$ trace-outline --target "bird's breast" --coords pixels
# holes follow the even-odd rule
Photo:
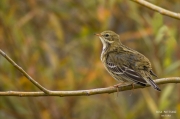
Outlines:
[[[105,61],[106,54],[105,56],[105,50],[103,49],[101,53],[101,57],[100,57],[102,62],[106,62]]]

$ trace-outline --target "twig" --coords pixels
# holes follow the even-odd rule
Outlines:
[[[165,9],[152,4],[153,3],[150,3],[144,0],[130,0],[133,1],[148,8],[149,8],[162,14],[176,19],[180,19],[180,14],[178,13],[173,12]]]
[[[70,91],[51,91],[47,89],[42,86],[37,82],[30,76],[19,66],[8,56],[0,49],[0,54],[4,57],[16,68],[28,79],[37,87],[44,92],[24,92],[14,91],[0,92],[0,96],[17,96],[26,97],[30,96],[34,97],[39,96],[58,96],[62,97],[69,96],[86,96],[98,94],[107,93],[112,93],[117,91],[116,88],[112,87],[102,88],[88,90]],[[162,14],[173,18],[180,19],[180,14],[178,13],[173,12],[162,8],[152,4],[144,0],[130,0],[158,12]],[[156,83],[159,84],[176,83],[180,83],[180,77],[172,77],[168,78],[164,78],[155,80]],[[124,91],[133,89],[131,85],[126,85],[128,86],[123,86],[119,87],[119,91]],[[145,88],[139,85],[134,84],[134,89],[143,88]],[[149,87],[149,85],[145,86],[148,87]]]
[[[87,96],[99,94],[108,93],[113,93],[117,91],[116,88],[115,88],[112,86],[113,87],[101,88],[86,90],[70,91],[50,91],[50,93],[48,94],[43,93],[45,92],[26,92],[12,91],[0,92],[0,96],[14,96],[27,97],[31,97],[48,96],[58,96],[62,97],[73,96]],[[156,84],[157,84],[161,85],[159,84],[175,83],[180,83],[180,77],[173,77],[169,78],[163,78],[155,80],[154,80]],[[132,85],[126,85],[128,86],[123,86],[119,87],[119,91],[121,92],[122,91],[132,90]],[[135,84],[134,87],[134,89],[144,88],[146,88]],[[149,85],[145,86],[148,87],[149,87]],[[155,89],[154,91],[156,91]]]
[[[62,97],[69,96],[86,96],[98,94],[107,93],[112,93],[117,91],[115,87],[114,89],[114,86],[105,88],[92,89],[88,90],[68,91],[52,91],[48,90],[42,86],[32,78],[19,66],[9,57],[0,49],[0,54],[4,57],[16,68],[21,72],[25,75],[24,76],[28,79],[43,92],[26,92],[12,91],[0,92],[0,96],[17,96],[26,97],[30,96],[34,97],[41,96],[58,96]],[[158,84],[175,83],[180,83],[180,77],[173,77],[169,78],[164,78],[155,80],[156,83]],[[132,89],[132,85],[127,85],[119,87],[119,91],[133,90]],[[133,89],[144,88],[144,87],[135,84]],[[145,86],[147,87],[151,86],[149,85]]]
[[[45,88],[42,86],[37,82],[30,76],[19,66],[8,56],[0,49],[0,54],[4,57],[16,68],[28,79],[37,87],[42,91],[47,94],[50,92],[50,91]]]

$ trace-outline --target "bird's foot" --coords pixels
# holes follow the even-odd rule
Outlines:
[[[123,82],[121,83],[119,83],[113,86],[114,87],[117,89],[117,96],[118,98],[119,86],[125,83]]]
[[[119,89],[118,85],[115,85],[112,87],[116,88],[117,92],[117,98],[118,96]]]

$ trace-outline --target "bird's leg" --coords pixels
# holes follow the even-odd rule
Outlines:
[[[116,87],[117,92],[117,96],[118,98],[118,94],[119,90],[118,85],[114,85],[115,89]]]
[[[119,83],[113,86],[114,87],[117,89],[117,96],[118,98],[119,86],[121,85],[125,83],[126,82],[122,82],[120,83]]]

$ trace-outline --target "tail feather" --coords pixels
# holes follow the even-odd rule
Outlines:
[[[149,78],[149,82],[152,87],[153,85],[153,88],[159,91],[161,91],[161,90],[155,83],[151,78]]]
[[[150,69],[150,74],[156,77],[158,76],[151,70]]]
[[[146,84],[139,82],[136,83],[142,86],[146,86]]]

